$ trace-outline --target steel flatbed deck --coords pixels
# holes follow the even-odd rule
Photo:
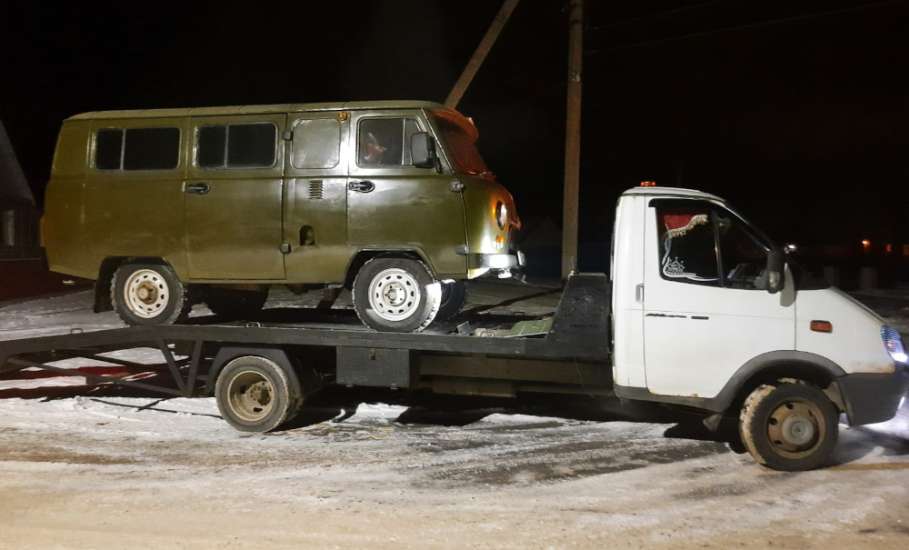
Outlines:
[[[315,328],[305,325],[281,324],[258,324],[143,326],[27,338],[0,342],[0,375],[32,367],[72,375],[72,370],[49,364],[65,359],[81,358],[130,367],[147,368],[151,366],[106,356],[111,352],[141,348],[152,348],[161,351],[163,362],[160,367],[168,369],[174,380],[175,388],[102,376],[77,373],[93,381],[147,389],[173,395],[196,396],[200,379],[212,379],[211,367],[219,368],[219,355],[226,349],[255,349],[277,351],[296,350],[298,356],[308,356],[308,351],[331,350],[336,358],[337,380],[352,386],[351,380],[364,380],[366,385],[408,386],[408,381],[420,377],[419,366],[426,365],[428,371],[440,374],[440,364],[451,364],[454,357],[461,372],[471,372],[473,376],[496,378],[493,360],[519,360],[507,368],[507,377],[515,378],[521,364],[528,365],[528,371],[540,371],[540,363],[559,371],[561,366],[583,364],[595,369],[607,369],[609,357],[608,334],[609,289],[605,275],[574,275],[566,286],[548,332],[543,335],[514,337],[427,333],[384,333],[352,328]],[[530,381],[560,381],[566,377],[556,374],[528,375]],[[476,362],[490,364],[490,373],[477,373]],[[364,371],[363,354],[373,359],[380,357]],[[430,361],[421,357],[449,358],[445,360]],[[474,363],[473,368],[463,369],[465,363]],[[402,385],[402,368],[408,372]]]

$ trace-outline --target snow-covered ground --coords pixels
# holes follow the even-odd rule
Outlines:
[[[843,427],[834,467],[792,475],[759,468],[749,458],[685,425],[625,421],[607,416],[564,414],[550,404],[532,415],[526,410],[491,408],[435,411],[381,403],[328,403],[301,427],[272,434],[239,434],[221,420],[213,399],[163,399],[115,389],[86,387],[82,377],[50,377],[0,381],[0,548],[97,547],[481,547],[532,548],[559,547],[620,548],[654,547],[905,548],[909,545],[909,405],[892,422],[854,429]],[[90,330],[121,326],[114,314],[90,314],[90,293],[79,293],[0,306],[0,340],[83,329]],[[534,315],[553,309],[558,296],[541,289],[492,284],[473,287],[474,308],[485,308],[505,295],[536,294],[534,298],[509,304],[508,309]],[[900,297],[876,296],[871,306],[906,327]],[[271,310],[289,310],[301,300],[279,293],[268,303]],[[357,324],[349,312],[340,310],[335,320]],[[151,360],[148,350],[132,357],[140,361]],[[199,306],[193,314],[203,318],[208,312]],[[317,301],[319,296],[304,296],[301,303]]]

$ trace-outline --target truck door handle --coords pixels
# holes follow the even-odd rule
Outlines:
[[[189,194],[195,194],[202,195],[206,194],[210,191],[210,187],[208,183],[201,182],[199,183],[195,183],[187,184],[185,188],[185,192]]]
[[[352,191],[363,193],[367,193],[371,192],[375,189],[375,185],[372,181],[364,180],[362,181],[353,181],[348,184],[348,189]]]

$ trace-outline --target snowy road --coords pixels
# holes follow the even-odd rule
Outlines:
[[[642,547],[906,548],[909,544],[909,406],[889,423],[842,431],[834,467],[795,475],[769,471],[685,425],[622,421],[602,414],[594,420],[547,406],[536,414],[499,408],[434,411],[380,403],[349,404],[328,399],[305,427],[264,435],[240,435],[220,420],[213,399],[161,399],[118,390],[84,388],[82,378],[0,379],[0,548],[97,547],[376,547],[633,548]],[[92,329],[120,326],[112,314],[90,315],[88,292],[0,306],[0,340],[83,328]],[[525,289],[540,296],[509,306],[533,315],[554,306],[555,295]],[[482,307],[503,289],[476,288],[474,307]],[[290,297],[278,295],[269,307],[287,308]],[[345,311],[337,319],[354,323]]]

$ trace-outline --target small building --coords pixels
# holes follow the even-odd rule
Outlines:
[[[31,258],[40,256],[38,228],[39,216],[31,189],[25,177],[14,151],[2,121],[0,121],[0,258]]]

